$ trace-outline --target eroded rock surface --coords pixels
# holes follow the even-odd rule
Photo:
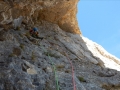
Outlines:
[[[56,90],[56,85],[55,80],[54,69],[52,63],[53,62],[56,68],[56,74],[58,78],[59,86],[60,90],[73,90],[72,73],[71,69],[71,65],[68,59],[72,61],[74,69],[75,76],[76,90],[120,90],[120,70],[119,59],[111,55],[106,51],[99,45],[86,38],[82,36],[77,34],[73,34],[65,32],[59,28],[59,26],[55,24],[46,22],[41,22],[44,24],[38,27],[40,37],[43,37],[43,40],[32,37],[29,33],[29,30],[23,27],[22,26],[20,30],[15,30],[11,28],[10,30],[6,31],[4,31],[7,36],[5,39],[0,41],[0,90]]]
[[[13,0],[0,0],[0,22],[1,24],[5,24],[10,22],[19,17],[22,16],[24,17],[24,22],[32,26],[35,25],[40,25],[42,20],[54,23],[56,23],[62,30],[73,33],[80,33],[77,22],[76,17],[77,10],[77,6],[78,0]]]

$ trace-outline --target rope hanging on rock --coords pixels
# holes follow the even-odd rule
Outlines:
[[[48,55],[49,59],[52,64],[53,70],[54,68],[54,73],[55,77],[56,85],[57,90],[59,90],[58,77],[57,77],[55,65],[53,63],[49,55],[49,52]]]
[[[55,66],[50,57],[49,53],[47,53],[47,55],[52,65],[54,72],[56,84],[56,89],[59,90],[59,86],[58,79],[56,72],[56,70]],[[46,52],[43,46],[42,49],[45,53]]]
[[[75,78],[74,72],[74,68],[72,63],[65,51],[63,50],[64,51],[67,58],[68,59],[71,66],[72,76],[73,89],[74,90],[76,90],[76,85],[75,80],[74,76]],[[52,61],[49,55],[49,53],[47,53],[50,61],[54,70],[55,79],[56,83],[56,86],[57,90],[59,90],[58,78],[56,74],[56,70],[55,66]],[[43,46],[42,48],[44,52],[46,52]]]
[[[74,75],[74,69],[71,61],[65,51],[65,54],[67,58],[68,59],[72,69],[71,72],[72,70],[72,76],[73,86],[73,90],[76,90],[76,85]]]

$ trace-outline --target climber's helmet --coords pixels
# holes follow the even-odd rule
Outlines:
[[[34,32],[38,31],[38,28],[35,27],[33,28]]]

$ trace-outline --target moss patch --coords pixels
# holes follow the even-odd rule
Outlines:
[[[20,47],[22,49],[24,49],[24,44],[20,44],[19,48]]]
[[[32,52],[31,57],[32,60],[35,60],[36,56],[35,56],[34,52]]]
[[[78,78],[80,82],[86,82],[86,81],[83,77],[79,76]]]

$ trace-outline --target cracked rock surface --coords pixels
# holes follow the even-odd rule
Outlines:
[[[29,30],[27,29],[22,25],[20,29],[21,30],[15,30],[12,28],[6,31],[7,30],[0,29],[0,90],[56,90],[56,85],[55,80],[54,69],[52,65],[52,63],[55,65],[56,69],[56,74],[58,78],[58,81],[60,90],[73,90],[71,66],[68,59],[70,59],[72,63],[74,68],[76,88],[78,90],[120,90],[120,67],[119,63],[120,63],[119,59],[111,55],[101,47],[101,46],[79,34],[74,34],[63,31],[57,24],[49,23],[44,21],[43,20],[42,25],[38,26],[39,32],[39,36],[44,38],[42,40],[37,38],[32,37],[29,33]]]

